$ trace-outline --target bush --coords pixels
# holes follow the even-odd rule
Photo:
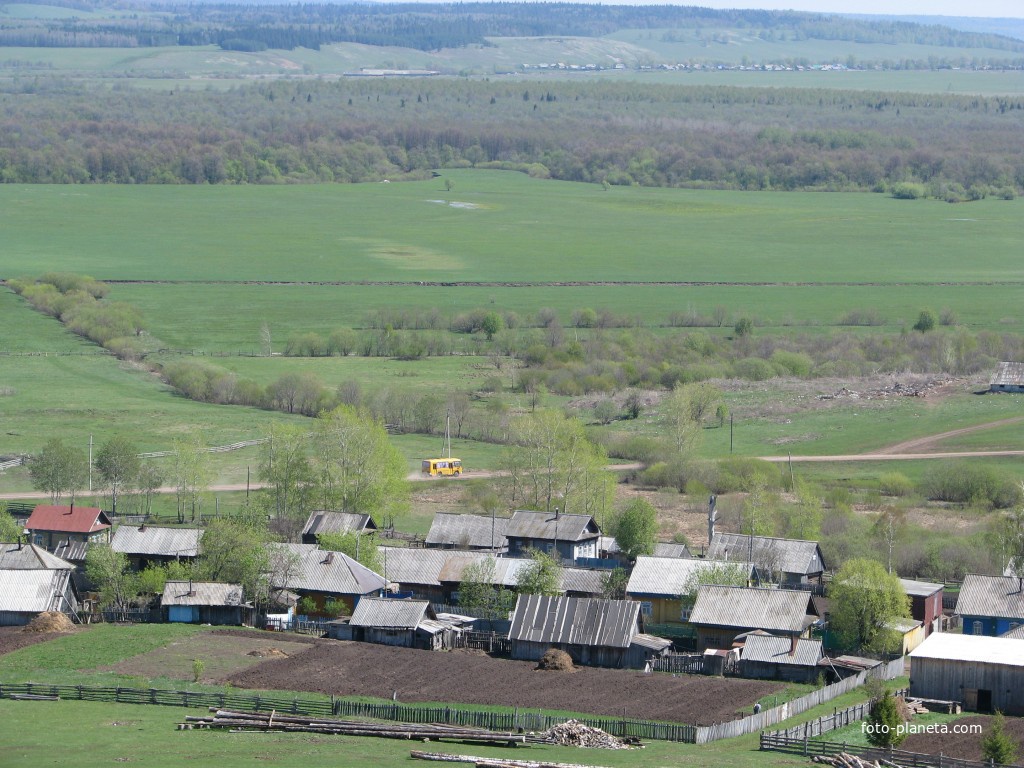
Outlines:
[[[792,352],[780,349],[773,352],[770,359],[772,364],[781,368],[790,375],[801,378],[806,378],[810,375],[814,362],[808,355],[802,353]]]
[[[917,183],[901,182],[892,186],[892,197],[896,199],[922,199],[928,197],[928,191],[925,185]]]
[[[937,319],[934,312],[929,309],[924,309],[919,314],[917,321],[913,326],[913,330],[923,333],[927,333],[935,328],[937,323]]]
[[[899,745],[905,738],[907,734],[898,732],[898,727],[903,724],[898,704],[891,691],[886,690],[880,699],[875,702],[870,709],[867,721],[867,739],[873,746],[882,747],[894,747]]]
[[[1021,502],[1022,490],[1014,477],[989,467],[965,462],[944,464],[929,471],[922,481],[923,490],[929,499],[967,504],[982,504],[999,509],[1010,508]]]
[[[882,494],[889,496],[894,496],[901,497],[910,494],[913,490],[914,485],[911,479],[899,472],[887,472],[880,476],[879,481],[879,488]]]
[[[989,732],[982,740],[981,745],[983,755],[986,761],[990,761],[998,765],[1012,765],[1016,759],[1019,745],[1005,730],[1005,719],[1002,712],[997,711],[992,720]]]
[[[782,474],[778,465],[751,458],[733,457],[718,461],[718,477],[714,484],[708,484],[716,494],[720,494],[744,490],[748,489],[759,481],[768,489],[777,489],[782,487]]]
[[[735,375],[740,378],[746,379],[752,381],[765,381],[775,377],[776,373],[775,369],[768,361],[758,358],[751,357],[742,359],[735,363],[734,368]]]

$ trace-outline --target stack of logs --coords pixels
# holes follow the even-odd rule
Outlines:
[[[832,766],[836,768],[902,768],[899,765],[891,761],[883,759],[879,759],[872,761],[853,755],[844,752],[834,756],[812,756],[812,762]]]
[[[598,728],[590,727],[575,720],[570,720],[552,727],[540,734],[539,738],[549,743],[565,746],[573,746],[591,748],[620,749],[627,749],[639,743],[636,739],[620,739]]]
[[[480,729],[439,724],[381,723],[316,718],[261,712],[251,712],[224,710],[210,707],[213,716],[186,716],[186,722],[179,724],[179,730],[212,728],[229,730],[233,732],[262,731],[302,732],[356,736],[369,736],[424,741],[445,740],[473,742],[512,746],[525,743],[546,743],[543,738],[534,735],[496,732]]]

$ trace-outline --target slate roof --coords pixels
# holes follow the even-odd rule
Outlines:
[[[390,629],[414,629],[428,616],[429,606],[428,601],[416,601],[379,598],[364,598],[358,602],[349,621],[350,626],[371,627]],[[430,610],[429,618],[435,615]]]
[[[325,511],[312,511],[302,531],[302,536],[314,536],[326,533],[337,533],[360,532],[364,530],[376,530],[377,526],[370,515],[366,514]]]
[[[71,571],[66,569],[6,569],[0,570],[0,611],[24,613],[37,613],[65,608],[63,596],[68,587]]]
[[[812,640],[800,638],[796,640],[795,652],[791,655],[792,642],[790,637],[784,637],[762,634],[751,634],[746,640],[743,648],[741,657],[743,661],[802,666],[816,666],[822,655],[822,644],[820,640]]]
[[[706,559],[746,562],[751,554],[753,562],[761,569],[799,574],[811,574],[821,572],[825,569],[820,549],[817,542],[810,541],[759,536],[752,537],[740,534],[726,533],[715,533],[706,552]]]
[[[964,578],[958,598],[955,613],[964,616],[993,617],[1015,619],[1024,619],[1024,594],[1020,590],[1020,581],[1017,577],[991,576],[968,574]]]
[[[998,636],[1004,638],[1019,639],[1024,640],[1024,624],[1022,624]]]
[[[738,630],[757,628],[771,632],[788,633],[801,633],[809,624],[812,618],[807,616],[810,595],[807,591],[703,585],[699,589],[690,618],[690,624],[734,628]]]
[[[1000,362],[990,382],[990,386],[1024,386],[1024,363],[1020,362]]]
[[[442,572],[450,564],[463,561],[467,564],[480,559],[484,556],[473,552],[423,548],[381,547],[380,551],[385,576],[389,582],[427,586],[440,586]],[[461,576],[446,580],[459,581]]]
[[[912,661],[919,658],[955,661],[970,663],[988,663],[1020,667],[1024,666],[1024,641],[1012,638],[935,632],[909,654]]]
[[[560,589],[564,592],[582,593],[599,597],[604,591],[604,577],[610,571],[605,571],[589,569],[570,568],[566,567],[561,570]]]
[[[5,543],[0,545],[0,569],[9,570],[73,570],[76,566],[32,544]]]
[[[312,544],[275,544],[270,547],[272,557],[275,550],[297,556],[298,562],[284,574],[272,573],[272,587],[304,592],[344,595],[365,595],[384,589],[386,585],[384,578],[343,553],[325,551]]]
[[[129,555],[172,557],[196,557],[199,553],[199,546],[204,530],[195,528],[177,528],[124,525],[119,525],[114,532],[111,541],[111,549]]]
[[[25,526],[30,530],[76,533],[92,533],[111,527],[111,522],[105,513],[100,509],[95,507],[50,505],[36,505]]]
[[[479,548],[492,548],[492,517],[470,514],[438,513],[433,520],[425,541],[428,546],[449,546]],[[496,516],[493,520],[493,547],[502,548],[506,546],[505,533],[510,518]]]
[[[649,556],[638,556],[626,589],[628,595],[650,595],[674,599],[680,597],[696,574],[722,566],[722,562],[717,561]],[[745,563],[733,565],[746,568]]]
[[[637,634],[640,604],[633,601],[608,600],[584,598],[552,597],[537,595],[520,595],[517,600],[509,634],[510,640],[544,643],[556,643],[602,647],[627,648]]]
[[[692,554],[688,549],[686,545],[681,543],[668,543],[660,542],[655,545],[653,556],[657,557],[680,558],[692,558]]]
[[[84,562],[87,554],[88,544],[82,541],[63,540],[54,549],[54,554],[59,558],[73,563]]]
[[[212,582],[184,581],[166,581],[161,601],[161,606],[242,606],[242,585]]]
[[[554,512],[516,510],[509,521],[506,530],[506,538],[553,540],[557,537],[559,541],[582,541],[600,536],[600,530],[592,516],[575,514],[559,514],[557,520]]]
[[[900,578],[900,582],[908,596],[928,597],[943,589],[943,584]]]

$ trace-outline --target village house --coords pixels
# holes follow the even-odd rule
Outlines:
[[[425,540],[425,547],[437,548],[501,552],[507,549],[505,533],[510,518],[485,516],[471,514],[439,513],[434,517]]]
[[[671,645],[669,641],[642,633],[638,603],[631,601],[519,595],[509,633],[513,659],[537,661],[551,648],[566,651],[576,664],[614,668],[643,669],[650,659],[667,654]]]
[[[693,556],[685,543],[675,543],[657,542],[652,554],[654,557],[671,558],[682,558],[691,559]]]
[[[996,393],[1005,392],[1024,392],[1024,362],[1004,362],[999,363],[990,383],[990,392]]]
[[[911,601],[911,617],[922,623],[925,636],[942,629],[943,604],[943,596],[944,586],[941,584],[900,578],[900,582]]]
[[[351,617],[328,623],[328,636],[333,638],[428,650],[445,650],[457,647],[456,637],[461,634],[466,621],[473,621],[463,617],[453,622],[439,617],[427,601],[402,600],[368,597],[359,601]]]
[[[741,653],[739,665],[741,676],[748,678],[782,680],[790,682],[811,683],[815,681],[820,673],[818,665],[823,655],[821,640],[804,639],[796,636],[782,637],[755,632],[746,637]]]
[[[1021,590],[1021,580],[1015,577],[974,575],[969,573],[964,578],[957,601],[955,612],[961,617],[963,634],[997,636],[1024,624],[1024,594]]]
[[[351,614],[362,597],[379,594],[386,589],[387,583],[383,577],[343,553],[322,550],[314,545],[302,544],[275,544],[270,547],[272,561],[274,565],[270,579],[272,589],[293,591],[300,599],[307,597],[313,601],[316,608],[315,613],[323,612],[328,601],[343,603],[346,612]]]
[[[698,590],[696,601],[690,615],[690,623],[696,635],[698,649],[731,647],[737,635],[759,629],[772,634],[788,637],[809,637],[809,629],[816,619],[810,614],[810,593],[800,590],[703,585]]]
[[[96,507],[72,506],[52,505],[36,505],[25,526],[30,533],[32,543],[52,551],[62,542],[71,541],[90,543],[97,542],[110,543],[111,522],[105,512]]]
[[[204,530],[195,528],[180,528],[152,527],[144,524],[140,526],[128,525],[120,525],[114,531],[110,544],[112,550],[126,555],[133,570],[143,570],[150,565],[164,565],[173,561],[191,561],[198,557],[200,544]]]
[[[580,558],[597,558],[599,539],[602,534],[592,515],[563,514],[556,511],[548,512],[516,510],[509,521],[506,530],[509,557],[525,557],[529,550],[538,550],[557,557],[560,561],[575,561]]]
[[[188,581],[167,581],[161,599],[161,609],[167,622],[238,626],[252,623],[252,606],[243,603],[243,590],[241,585],[210,582]]]
[[[820,584],[826,567],[818,542],[812,541],[716,532],[712,537],[705,555],[705,559],[735,562],[751,562],[757,567],[760,578],[765,581],[776,582],[784,586],[800,584]]]
[[[79,604],[72,578],[74,566],[35,545],[18,542],[0,544],[0,626],[15,626],[27,624],[40,613],[48,611],[59,611],[76,616]]]
[[[965,710],[991,712],[997,710],[1010,715],[1024,714],[1024,640],[980,635],[945,633],[934,633],[910,654],[911,664],[910,695],[918,698],[960,702]]]
[[[301,542],[305,544],[317,544],[319,536],[323,534],[343,534],[347,533],[366,534],[375,533],[378,529],[371,516],[367,514],[324,511],[314,511],[309,516],[301,534]]]
[[[685,624],[689,622],[699,580],[702,574],[712,573],[724,564],[715,561],[653,556],[639,556],[631,573],[626,590],[626,597],[641,602],[641,613],[648,624]],[[753,577],[753,567],[749,564],[731,564],[746,571],[748,580]]]

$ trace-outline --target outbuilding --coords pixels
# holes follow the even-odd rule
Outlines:
[[[1024,714],[1024,640],[1010,638],[940,633],[934,633],[910,654],[911,664],[910,695],[918,698],[960,702],[964,709],[981,712],[1001,711],[1006,714],[1017,715]]]
[[[191,581],[166,581],[160,607],[165,611],[167,621],[174,623],[197,623],[217,625],[239,625],[251,623],[252,607],[243,603],[243,591],[241,585],[224,583]]]
[[[740,665],[740,675],[747,678],[782,680],[791,682],[810,683],[815,681],[819,674],[818,664],[822,656],[822,641],[795,637],[782,637],[760,633],[751,633],[747,637],[741,652]]]

